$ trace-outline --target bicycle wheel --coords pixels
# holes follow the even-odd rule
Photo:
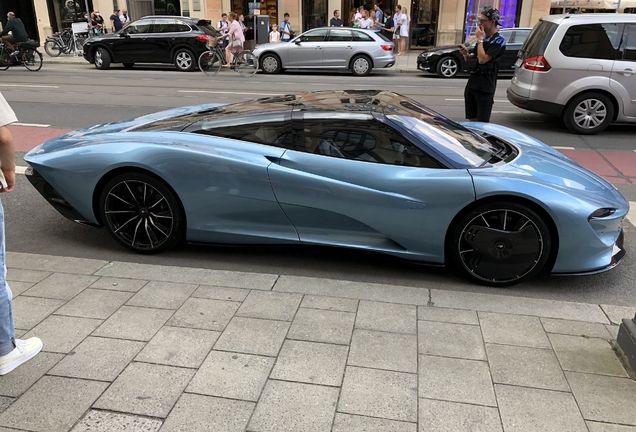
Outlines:
[[[200,70],[206,74],[211,75],[216,75],[220,70],[223,63],[218,53],[211,51],[206,51],[200,55],[198,62]]]
[[[248,51],[244,51],[236,56],[236,69],[238,73],[242,76],[252,76],[257,72],[258,68],[258,61],[255,55]]]
[[[44,45],[44,48],[47,54],[52,57],[56,57],[60,55],[62,51],[61,47],[57,41],[46,41]]]
[[[11,64],[11,60],[9,55],[8,50],[4,49],[5,48],[0,48],[0,70],[4,70],[8,69]]]
[[[33,71],[38,71],[41,69],[43,61],[42,54],[35,50],[30,48],[28,48],[23,51],[21,59],[22,59],[22,63],[28,70]]]

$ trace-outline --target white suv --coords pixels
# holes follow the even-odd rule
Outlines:
[[[565,124],[571,131],[581,134],[594,134],[604,130],[611,122],[636,123],[636,15],[624,14],[576,14],[572,15],[555,15],[541,18],[519,52],[515,73],[506,96],[514,105],[528,110],[562,117]]]

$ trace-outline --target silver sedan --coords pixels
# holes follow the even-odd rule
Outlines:
[[[294,38],[289,42],[271,43],[258,45],[253,52],[258,58],[261,69],[264,73],[278,73],[285,69],[349,69],[355,75],[363,76],[369,74],[373,68],[387,68],[393,66],[396,60],[393,51],[394,44],[384,36],[374,31],[354,28],[334,28],[324,27],[310,30]]]

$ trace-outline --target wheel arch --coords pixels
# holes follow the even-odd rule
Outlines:
[[[115,61],[115,57],[112,50],[106,45],[104,44],[97,44],[97,45],[90,46],[88,55],[90,64],[91,63],[93,63],[95,59],[95,54],[98,49],[101,48],[105,49],[109,54],[111,58],[111,63],[117,63],[117,61]]]
[[[349,62],[348,69],[352,69],[353,61],[358,57],[364,57],[368,59],[371,65],[371,68],[374,69],[375,67],[374,62],[372,57],[370,56],[365,52],[358,52],[354,54],[353,54]]]
[[[620,105],[617,97],[612,93],[604,89],[598,88],[587,88],[576,93],[570,96],[565,105],[563,111],[562,115],[566,112],[567,108],[572,101],[576,98],[582,95],[589,93],[598,93],[603,95],[609,98],[612,103],[614,110],[612,121],[615,121],[620,112]]]

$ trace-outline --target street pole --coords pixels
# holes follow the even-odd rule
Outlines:
[[[620,6],[621,4],[621,0],[618,0],[617,8],[616,9],[616,13],[619,13]]]
[[[563,3],[563,8],[562,13],[565,14],[566,12],[566,8],[567,0],[563,0],[564,4]]]

